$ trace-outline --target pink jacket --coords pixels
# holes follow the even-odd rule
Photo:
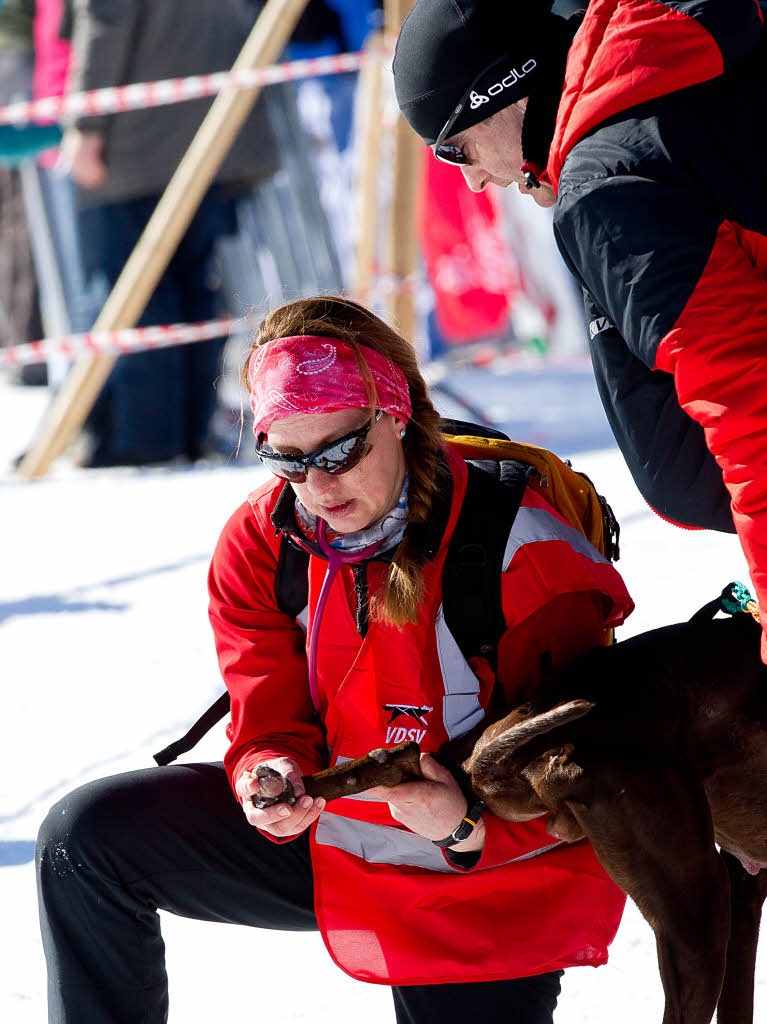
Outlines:
[[[58,33],[63,11],[63,0],[36,0],[36,10],[33,30],[35,54],[34,81],[34,98],[42,98],[61,95],[65,92],[71,57],[71,45],[68,40],[59,39]],[[41,166],[50,167],[55,163],[57,150],[48,150],[38,159]]]

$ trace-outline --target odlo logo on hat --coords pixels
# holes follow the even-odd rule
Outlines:
[[[511,87],[528,74],[537,66],[537,62],[532,58],[523,63],[520,71],[511,67],[509,74],[499,82],[492,84],[487,90],[487,95],[473,91],[470,93],[470,107],[473,111],[483,104],[489,102],[489,97],[497,95],[506,89]]]

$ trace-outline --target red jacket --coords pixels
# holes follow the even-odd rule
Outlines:
[[[587,842],[569,846],[552,840],[542,820],[509,824],[486,812],[487,841],[477,866],[467,871],[453,866],[444,852],[394,821],[386,803],[361,795],[332,802],[311,831],[317,917],[327,946],[336,963],[357,979],[390,984],[437,983],[527,976],[576,964],[603,964],[621,916],[625,896],[605,875]],[[231,745],[224,761],[234,785],[243,770],[278,754],[292,756],[307,773],[412,735],[425,751],[436,751],[449,738],[463,734],[483,718],[494,680],[486,662],[474,658],[470,668],[445,624],[441,609],[441,569],[466,487],[466,467],[460,456],[449,454],[454,483],[448,522],[437,555],[425,567],[426,596],[418,623],[399,629],[372,622],[364,639],[356,632],[354,590],[348,568],[331,589],[321,628],[318,669],[321,722],[314,721],[307,680],[304,633],[275,605],[274,580],[279,542],[269,517],[283,484],[273,480],[254,492],[227,523],[216,550],[210,572],[211,616],[222,672],[232,699]],[[502,597],[509,627],[499,646],[499,678],[513,704],[537,685],[540,653],[550,649],[555,666],[604,641],[605,628],[619,624],[634,607],[617,572],[530,487],[508,539]],[[325,561],[313,555],[309,568],[309,617],[324,575]],[[367,571],[372,590],[386,567],[374,562]],[[410,707],[418,714],[393,716],[392,707]]]
[[[564,259],[584,289],[593,366],[608,419],[639,489],[652,507],[677,524],[738,532],[761,606],[767,609],[767,333],[767,116],[767,43],[760,4],[750,0],[592,0],[568,54],[566,78],[547,170],[558,194],[554,228]]]

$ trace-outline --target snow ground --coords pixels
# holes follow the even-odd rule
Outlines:
[[[52,802],[80,783],[107,774],[152,765],[152,753],[183,732],[189,722],[219,693],[220,685],[206,613],[205,573],[212,548],[227,516],[262,476],[259,467],[237,464],[177,469],[80,471],[61,461],[44,481],[26,484],[14,477],[9,460],[28,443],[44,405],[44,391],[0,384],[0,566],[3,700],[0,790],[0,904],[2,908],[0,1018],[10,1024],[42,1024],[45,1018],[44,965],[37,930],[33,844],[38,826]],[[523,370],[498,378],[474,369],[452,374],[449,381],[518,438],[547,445],[589,473],[611,502],[623,526],[621,568],[638,606],[622,636],[687,617],[732,579],[748,579],[735,537],[679,530],[662,523],[643,503],[611,442],[587,369]],[[269,1024],[385,1022],[393,1019],[387,989],[354,982],[333,966],[318,935],[260,934],[233,926],[216,926],[164,916],[171,995],[171,1023],[256,1018]],[[651,930],[630,904],[611,952],[611,962],[600,970],[573,969],[566,973],[557,1024],[614,1024],[618,1011],[624,1024],[661,1020],[662,997]],[[250,983],[254,955],[262,975],[290,961],[302,983],[267,1001]],[[187,760],[219,760],[225,743],[221,726]],[[756,1021],[767,1017],[767,950],[758,961]]]

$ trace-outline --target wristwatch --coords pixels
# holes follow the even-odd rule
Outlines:
[[[480,818],[485,806],[482,801],[478,800],[471,804],[468,808],[465,815],[454,831],[444,839],[431,841],[436,845],[444,849],[450,848],[468,838],[472,833]]]

